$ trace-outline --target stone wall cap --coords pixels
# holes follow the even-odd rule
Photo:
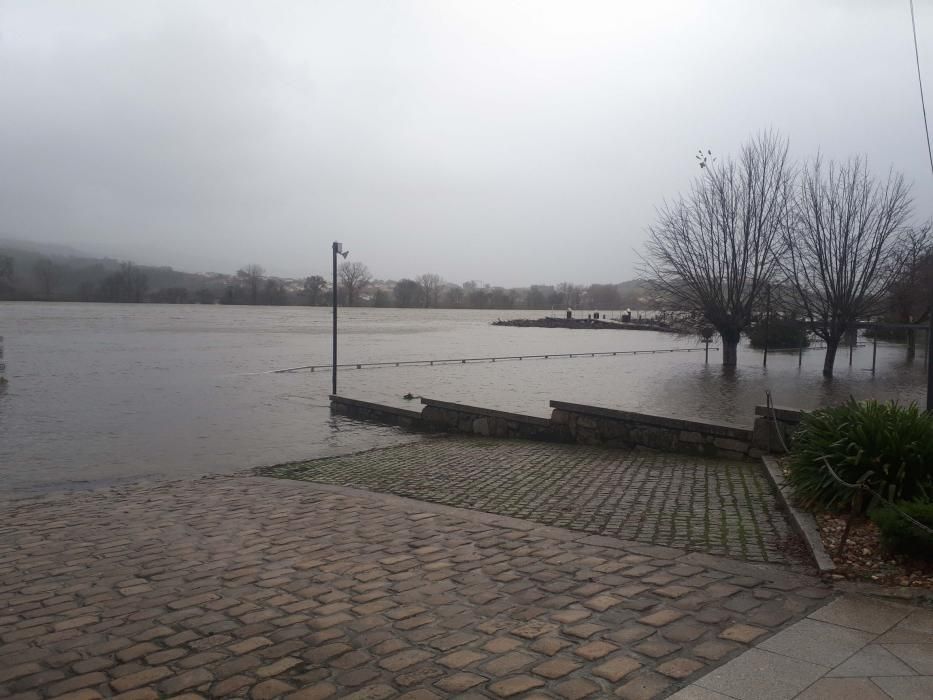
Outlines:
[[[421,403],[427,406],[450,410],[482,416],[502,418],[511,421],[539,426],[549,426],[551,423],[549,418],[509,412],[438,400],[424,397],[421,397]]]
[[[702,432],[748,441],[751,439],[752,432],[750,428],[744,426],[706,422],[694,419],[682,419],[593,406],[550,400],[551,408],[582,414],[598,416],[680,430]]]
[[[422,416],[421,412],[414,410],[388,405],[356,399],[338,395],[330,395],[329,397],[331,404],[340,404],[359,407],[391,414],[420,420]]]
[[[772,409],[775,416],[779,419],[788,422],[799,422],[802,418],[804,411],[793,407],[777,406],[769,407],[758,404],[755,408],[755,415],[763,417],[772,418]]]

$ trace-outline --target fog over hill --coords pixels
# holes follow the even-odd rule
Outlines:
[[[248,264],[234,272],[186,272],[168,266],[142,265],[112,257],[96,256],[70,246],[0,238],[0,300],[23,301],[83,301],[141,303],[198,303],[211,304],[326,305],[331,303],[331,280],[317,273],[301,278],[287,278],[267,274],[260,264]],[[359,270],[362,275],[354,294],[349,296],[343,273],[338,288],[341,304],[378,306],[474,308],[532,308],[549,309],[567,306],[609,309],[644,308],[646,291],[642,282],[634,280],[619,283],[578,285],[567,282],[535,285],[522,288],[507,288],[473,280],[459,284],[443,280],[438,275],[422,274],[398,280],[375,278],[363,263],[348,263],[347,267]]]

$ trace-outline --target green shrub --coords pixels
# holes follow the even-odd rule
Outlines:
[[[804,506],[846,511],[852,502],[853,490],[843,486],[833,479],[823,465],[823,457],[843,480],[853,483],[864,477],[866,484],[890,500],[928,500],[933,494],[933,416],[922,411],[915,405],[901,406],[896,403],[860,402],[850,399],[847,403],[814,411],[805,415],[793,439],[789,463],[788,481]],[[869,507],[872,498],[866,497],[862,504],[863,510]]]
[[[922,529],[909,521],[888,505],[873,509],[870,516],[879,528],[882,543],[889,552],[925,558],[933,558],[933,534]],[[933,528],[933,503],[925,502],[901,502],[897,504],[900,510],[926,526]]]

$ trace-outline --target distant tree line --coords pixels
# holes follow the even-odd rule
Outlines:
[[[737,159],[716,160],[709,151],[697,154],[701,171],[689,193],[661,206],[656,224],[650,228],[643,269],[656,295],[657,306],[675,310],[720,333],[724,366],[735,366],[740,337],[765,315],[774,312],[782,322],[793,321],[826,343],[823,375],[832,376],[836,352],[843,340],[857,332],[858,324],[889,319],[910,324],[928,319],[933,286],[933,260],[930,222],[911,226],[911,191],[901,175],[892,170],[880,177],[870,173],[866,159],[857,156],[840,163],[825,161],[820,155],[801,165],[790,162],[787,141],[772,132],[755,137],[743,146]]]
[[[332,303],[332,284],[322,275],[311,275],[302,279],[289,279],[268,275],[262,266],[250,263],[232,275],[187,273],[164,267],[141,266],[127,261],[56,257],[0,247],[0,300],[86,301],[120,303],[134,303],[327,306]],[[375,279],[367,266],[358,260],[341,263],[338,272],[338,302],[345,306],[398,307],[405,308],[548,309],[585,308],[609,311],[627,308],[645,308],[645,285],[639,281],[583,286],[566,282],[555,285],[534,285],[522,288],[504,288],[473,280],[458,284],[445,281],[439,274],[427,273],[398,280]]]

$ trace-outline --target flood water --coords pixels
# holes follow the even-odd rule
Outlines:
[[[330,312],[327,308],[15,303],[0,303],[0,335],[4,335],[8,386],[0,389],[0,490],[7,495],[148,478],[220,472],[365,449],[418,439],[411,434],[331,416],[328,406],[330,372],[270,373],[275,369],[330,362]],[[340,371],[339,394],[418,408],[401,398],[405,393],[537,415],[549,415],[549,399],[750,426],[755,404],[763,404],[769,389],[779,405],[806,408],[844,400],[849,396],[925,401],[924,352],[908,363],[903,345],[878,343],[876,374],[871,374],[872,345],[855,348],[851,368],[847,352],[839,352],[837,377],[827,382],[821,376],[823,350],[806,350],[800,369],[796,353],[771,353],[765,370],[760,352],[742,347],[737,370],[724,374],[713,351],[708,366],[701,352],[350,370]],[[703,347],[695,339],[654,332],[493,327],[496,318],[540,317],[543,312],[398,309],[340,309],[340,362],[361,362]]]

